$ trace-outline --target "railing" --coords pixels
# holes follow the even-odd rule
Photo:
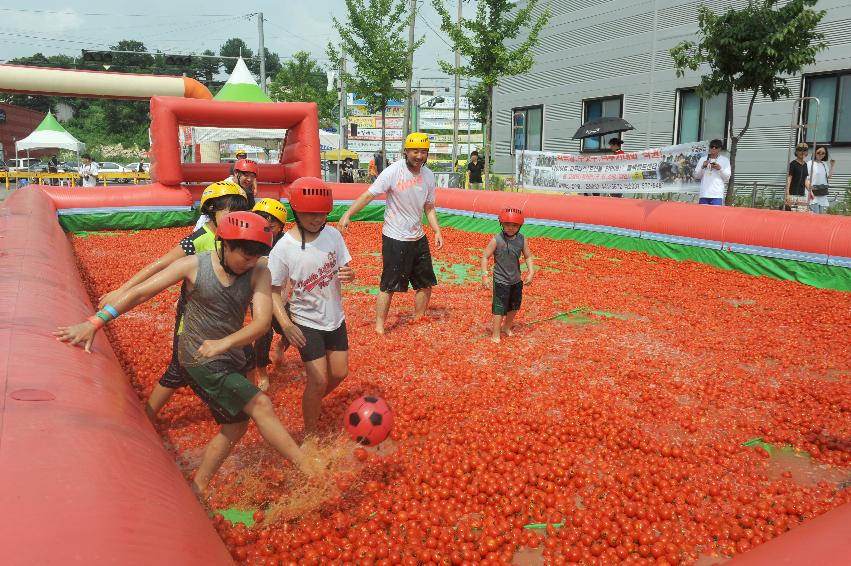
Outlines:
[[[60,180],[60,184],[67,179],[71,187],[75,187],[78,183],[80,178],[79,174],[75,172],[61,173],[52,173],[17,171],[11,172],[0,172],[0,179],[5,179],[5,187],[7,191],[10,190],[10,179],[17,179],[36,180],[43,185],[45,180]],[[98,180],[103,182],[103,186],[107,186],[109,180],[116,180],[125,179],[132,180],[134,184],[139,184],[140,181],[150,181],[150,174],[146,172],[114,173],[103,172],[98,174]]]

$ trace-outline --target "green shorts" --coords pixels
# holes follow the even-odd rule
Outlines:
[[[185,368],[191,379],[190,385],[194,391],[210,409],[217,423],[222,424],[230,424],[244,422],[250,419],[242,410],[248,402],[256,396],[260,391],[258,387],[247,379],[244,374],[234,369],[233,365],[226,362],[216,360],[201,366]]]

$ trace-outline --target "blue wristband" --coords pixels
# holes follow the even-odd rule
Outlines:
[[[111,315],[113,319],[117,318],[119,316],[119,312],[113,307],[110,305],[106,305],[103,309]]]

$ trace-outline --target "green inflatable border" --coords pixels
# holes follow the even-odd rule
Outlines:
[[[572,240],[614,249],[643,252],[650,255],[682,261],[690,260],[755,276],[765,276],[777,279],[795,281],[818,288],[851,291],[851,269],[837,266],[784,259],[651,240],[585,230],[525,224],[521,232],[530,237],[544,237],[556,240]],[[151,229],[193,225],[198,215],[197,211],[176,212],[135,212],[89,213],[59,216],[60,225],[69,232],[124,229]],[[499,223],[495,220],[442,212],[437,212],[441,226],[450,227],[469,232],[493,234],[499,232]],[[384,204],[369,204],[354,217],[356,221],[383,222]],[[338,204],[329,215],[329,222],[337,221],[349,204]]]
[[[184,211],[134,211],[63,214],[58,215],[58,220],[63,229],[68,232],[96,231],[109,230],[136,230],[186,226],[193,225],[198,217],[198,210],[186,210]]]

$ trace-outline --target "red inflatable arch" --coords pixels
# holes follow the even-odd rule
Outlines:
[[[178,132],[179,126],[203,126],[288,129],[279,164],[260,164],[258,178],[268,192],[280,194],[280,185],[290,183],[301,175],[319,176],[321,170],[318,116],[316,103],[258,103],[194,100],[172,97],[153,97],[150,104],[151,114],[151,143],[152,178],[163,186],[177,188],[184,184],[216,182],[229,175],[229,163],[201,164],[182,164]]]

